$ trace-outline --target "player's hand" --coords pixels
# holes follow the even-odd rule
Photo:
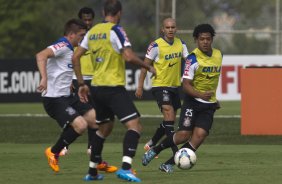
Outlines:
[[[214,94],[215,93],[211,91],[207,91],[203,93],[202,93],[200,98],[206,101],[209,101]]]
[[[142,98],[143,93],[143,89],[141,88],[137,88],[136,93],[135,91],[135,96],[140,99]]]
[[[81,102],[86,103],[88,102],[89,89],[87,85],[83,84],[85,85],[80,86],[78,91],[78,95],[80,99]]]
[[[37,88],[37,92],[41,93],[43,93],[41,94],[46,93],[47,87],[47,80],[46,80],[42,78],[38,87]]]

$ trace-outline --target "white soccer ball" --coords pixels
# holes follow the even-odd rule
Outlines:
[[[175,163],[178,167],[178,168],[186,170],[191,169],[196,163],[197,158],[195,152],[192,150],[188,148],[180,148],[175,154],[174,159]]]

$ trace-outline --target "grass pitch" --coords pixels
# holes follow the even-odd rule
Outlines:
[[[281,158],[282,153],[281,140],[282,136],[240,136],[240,118],[233,115],[240,115],[240,102],[222,102],[222,109],[217,112],[216,115],[229,115],[229,117],[222,118],[216,117],[210,135],[196,153],[198,159],[195,167],[190,170],[181,170],[175,167],[175,172],[172,174],[163,173],[158,170],[160,164],[170,157],[171,153],[169,149],[164,151],[159,155],[159,159],[155,159],[146,167],[142,166],[141,162],[141,158],[144,152],[143,147],[144,143],[149,139],[160,122],[162,118],[142,118],[143,130],[136,156],[133,163],[133,167],[137,170],[137,176],[141,178],[142,183],[155,184],[236,184],[240,183],[247,184],[262,184],[267,183],[276,184],[280,184],[282,180],[281,169],[282,165]],[[48,166],[44,153],[45,148],[53,144],[56,140],[60,132],[60,130],[56,122],[48,117],[33,116],[33,114],[45,114],[41,104],[0,104],[0,184],[67,184],[74,184],[85,183],[82,179],[87,172],[88,166],[88,157],[86,154],[86,135],[81,136],[70,148],[70,154],[60,159],[61,172],[55,175]],[[125,130],[121,124],[117,121],[112,135],[107,139],[103,153],[104,159],[110,163],[119,167],[121,162],[122,148],[121,143]],[[160,115],[157,106],[154,102],[136,102],[137,106],[141,114],[156,115]],[[111,184],[128,183],[119,179],[113,174],[105,174],[105,179],[102,181],[92,181],[107,184]],[[25,115],[30,113],[30,117]]]

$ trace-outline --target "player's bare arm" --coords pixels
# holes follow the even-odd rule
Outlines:
[[[133,51],[130,47],[125,47],[122,51],[122,55],[123,57],[126,61],[142,67],[146,69],[150,72],[152,73],[152,75],[156,77],[156,72],[155,68],[147,63],[143,62]]]
[[[37,91],[40,92],[44,92],[42,91],[47,90],[47,74],[46,65],[48,58],[53,57],[54,57],[54,53],[53,53],[52,49],[48,48],[45,49],[36,54],[36,58],[37,66],[41,76],[41,80],[39,86],[37,87]]]
[[[143,89],[144,81],[146,77],[147,73],[147,70],[145,68],[141,68],[141,70],[138,82],[138,86],[136,90],[135,95],[137,98],[141,99],[143,94]],[[145,58],[144,62],[150,65],[152,65],[152,60],[151,60],[147,58]]]
[[[207,91],[203,93],[196,90],[194,88],[192,84],[192,80],[187,79],[183,79],[183,86],[184,92],[191,96],[196,98],[200,98],[206,101],[209,101],[213,94],[213,92],[209,91]]]

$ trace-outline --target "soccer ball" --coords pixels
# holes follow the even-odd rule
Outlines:
[[[178,168],[186,170],[191,169],[196,163],[197,158],[195,152],[188,148],[180,148],[175,154],[174,159],[175,163],[178,167]]]

